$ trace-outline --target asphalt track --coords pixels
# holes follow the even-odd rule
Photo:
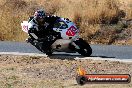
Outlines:
[[[115,60],[118,59],[123,60],[121,59],[126,60],[132,61],[132,46],[125,46],[109,45],[91,45],[92,49],[93,49],[93,53],[92,53],[91,57],[95,58],[98,57],[102,58],[106,58],[110,59],[111,58]],[[41,55],[45,55],[46,57],[46,55],[36,49],[36,48],[29,44],[25,42],[16,42],[4,41],[0,41],[0,53],[3,54],[12,54],[16,53],[17,54],[21,53],[22,55],[22,53],[26,55],[26,54],[28,55],[32,53],[35,53],[39,55],[39,54]],[[78,53],[68,53],[60,52],[62,53],[58,52],[54,52],[56,53],[52,53],[55,55],[60,56],[66,56],[64,57],[68,56],[81,57]]]

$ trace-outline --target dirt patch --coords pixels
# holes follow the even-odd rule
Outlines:
[[[112,88],[112,87],[116,88],[120,87],[121,88],[130,88],[132,87],[132,83],[128,84],[89,84],[82,86],[77,85],[75,78],[77,74],[77,69],[80,65],[81,66],[88,72],[86,73],[93,74],[128,74],[132,75],[132,63],[130,62],[126,63],[126,62],[113,61],[103,60],[94,60],[90,59],[84,60],[74,60],[74,57],[55,56],[51,57],[41,57],[29,56],[25,56],[5,55],[0,55],[0,84],[2,88],[68,88],[92,88],[90,87],[99,88],[109,88],[107,87]]]

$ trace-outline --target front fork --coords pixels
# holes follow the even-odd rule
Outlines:
[[[72,44],[75,48],[76,49],[80,49],[80,48],[73,40]]]
[[[79,35],[75,35],[77,36],[74,36],[72,40],[71,45],[73,45],[75,49],[80,49],[80,47],[75,43],[79,41]]]

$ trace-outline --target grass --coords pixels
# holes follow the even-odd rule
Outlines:
[[[0,0],[0,9],[1,7],[0,16],[0,40],[17,41],[23,41],[27,38],[27,34],[24,33],[21,29],[20,23],[24,20],[28,20],[29,16],[32,16],[34,13],[34,11],[40,8],[44,8],[47,12],[47,14],[54,14],[59,16],[68,18],[73,21],[77,24],[78,28],[80,28],[81,36],[83,38],[87,40],[88,42],[93,43],[99,43],[94,41],[97,41],[92,39],[92,38],[97,36],[96,33],[100,30],[102,29],[102,24],[105,24],[105,26],[110,25],[116,24],[116,26],[118,26],[118,22],[123,18],[126,20],[132,19],[132,1],[130,0],[125,0],[127,1],[121,0],[76,0],[48,0],[50,1],[44,0],[36,0],[32,1],[26,0]],[[131,41],[129,38],[131,37],[128,37],[126,44],[130,44],[131,46]],[[99,42],[104,44],[99,35],[98,40]],[[109,38],[107,38],[103,40],[107,40]],[[110,43],[112,44],[116,43],[114,42]],[[108,30],[110,30],[111,31],[112,30],[108,28]],[[119,30],[123,28],[123,27],[119,29]],[[109,42],[105,43],[108,44]],[[112,33],[111,36],[113,36]],[[113,29],[116,30],[118,29]]]

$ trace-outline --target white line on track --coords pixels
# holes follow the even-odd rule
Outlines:
[[[81,59],[85,59],[83,60],[87,59],[98,60],[105,60],[114,61],[127,62],[132,62],[132,59],[123,59],[111,58],[107,58],[95,57],[87,57],[79,58],[81,57],[76,57],[75,60]]]
[[[0,52],[1,55],[18,55],[27,56],[25,55],[30,56],[42,56],[47,57],[47,55],[45,54],[32,53],[27,53],[15,52]]]
[[[98,57],[94,57],[90,56],[92,57],[77,57],[73,59],[77,60],[81,60],[79,59],[85,60],[86,59],[99,60],[105,60],[114,61],[127,62],[132,62],[132,59],[124,59],[110,58],[104,58]],[[21,56],[19,55],[26,56],[40,56],[47,57],[47,55],[45,54],[32,53],[28,53],[14,52],[0,52],[0,55],[17,55]],[[65,55],[64,57],[66,57]],[[74,55],[73,54],[73,56],[74,56]],[[63,57],[63,56],[62,55],[62,57]],[[71,57],[72,57],[72,56],[71,55]]]

